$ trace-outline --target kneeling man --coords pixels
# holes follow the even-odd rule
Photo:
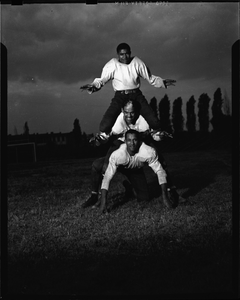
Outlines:
[[[141,141],[140,134],[138,131],[131,129],[125,133],[125,143],[123,144],[111,154],[108,165],[101,184],[100,212],[105,212],[107,204],[107,196],[110,183],[115,173],[119,171],[125,175],[131,183],[136,193],[137,199],[139,201],[149,201],[149,193],[146,179],[144,173],[143,167],[145,163],[154,171],[157,176],[160,187],[161,187],[163,203],[169,208],[173,208],[174,204],[169,199],[167,191],[167,186],[166,173],[159,161],[155,149],[147,145]]]

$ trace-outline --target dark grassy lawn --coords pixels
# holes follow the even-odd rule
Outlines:
[[[143,205],[138,204],[136,199],[122,204],[123,195],[122,178],[119,174],[114,179],[110,196],[110,204],[113,208],[108,215],[99,215],[97,210],[89,208],[84,210],[80,207],[90,194],[90,173],[91,159],[57,162],[42,163],[26,166],[9,166],[8,181],[8,294],[43,295],[156,295],[163,294],[167,297],[172,294],[176,297],[191,298],[198,294],[205,296],[210,293],[209,300],[217,295],[218,299],[227,297],[225,293],[230,293],[233,287],[232,242],[232,197],[231,152],[213,150],[208,152],[170,153],[164,155],[179,192],[186,202],[180,203],[176,209],[171,211],[163,207],[160,196]]]

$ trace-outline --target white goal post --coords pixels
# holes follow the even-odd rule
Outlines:
[[[27,142],[29,143],[8,144],[8,152],[7,150],[8,158],[8,162],[11,163],[31,162],[36,162],[36,148],[35,143],[31,142]]]

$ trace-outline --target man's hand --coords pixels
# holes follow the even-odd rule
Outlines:
[[[171,138],[173,138],[173,135],[165,131],[160,131],[160,135],[162,139],[166,137]]]
[[[164,204],[167,208],[172,209],[176,207],[175,205],[176,204],[172,202],[172,199],[169,199],[169,198],[167,190],[167,184],[165,183],[160,185],[161,186],[162,194],[162,199]]]
[[[165,139],[166,137],[173,138],[172,134],[169,134],[169,133],[165,131],[160,131],[154,130],[152,131],[151,132],[152,138],[156,141],[161,141]]]
[[[173,85],[171,86],[175,86],[176,80],[168,79],[164,79],[163,82],[166,88],[168,88],[166,87]]]
[[[109,140],[110,135],[105,133],[96,133],[91,139],[90,137],[89,143],[93,146],[99,146],[107,143]]]
[[[80,87],[80,88],[82,91],[87,90],[87,92],[91,94],[92,93],[98,90],[93,84],[87,84],[85,85]]]

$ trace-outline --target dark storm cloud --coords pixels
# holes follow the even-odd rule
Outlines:
[[[143,59],[151,68],[154,74],[159,75],[172,73],[180,79],[204,77],[208,79],[223,75],[230,71],[227,66],[229,65],[229,52],[235,36],[237,36],[237,24],[234,28],[237,17],[237,13],[231,5],[222,3],[204,4],[179,4],[163,6],[150,5],[146,6],[106,5],[99,5],[90,7],[83,4],[77,5],[30,5],[19,8],[5,8],[3,16],[3,38],[9,50],[9,79],[14,80],[20,79],[24,80],[28,76],[48,81],[72,83],[100,76],[102,67],[108,60],[116,55],[115,50],[119,42],[126,41],[131,45],[133,54]]]
[[[100,120],[108,106],[113,93],[111,83],[107,84],[101,91],[92,95],[80,92],[79,88],[82,84],[91,82],[95,77],[99,77],[104,64],[116,55],[116,46],[122,42],[130,43],[132,55],[141,58],[150,68],[153,74],[166,78],[172,78],[177,80],[177,86],[167,90],[156,90],[142,79],[142,89],[148,100],[155,96],[159,99],[166,93],[172,101],[181,95],[186,103],[192,94],[197,97],[202,93],[207,93],[211,96],[218,87],[225,89],[227,93],[231,94],[231,46],[238,38],[238,3],[168,3],[164,5],[157,5],[153,3],[148,5],[124,5],[111,3],[107,4],[90,5],[80,4],[51,4],[12,6],[1,6],[1,31],[2,41],[8,49],[8,93],[9,107],[8,122],[11,131],[15,126],[20,128],[27,120],[33,132],[59,131],[65,132],[72,130],[72,123],[75,118],[79,118],[83,130],[89,133],[97,131]]]
[[[148,56],[148,61],[149,65],[156,66],[156,56],[159,60],[159,66],[163,74],[174,74],[181,80],[185,79],[203,78],[210,79],[225,76],[229,76],[230,71],[231,47],[237,36],[237,28],[238,28],[236,7],[221,3],[205,4],[194,4],[188,3],[186,4],[175,4],[170,7],[167,14],[161,19],[159,19],[159,25],[163,30],[157,30],[157,24],[153,22],[155,30],[149,30],[144,40],[149,42],[150,48],[153,54]],[[158,20],[154,15],[151,20]]]
[[[86,9],[86,5],[81,5],[68,7],[60,5],[51,6],[45,5],[35,6],[19,9],[16,14],[16,9],[6,10],[3,27],[4,39],[9,51],[9,79],[16,80],[20,78],[24,80],[25,76],[31,76],[50,81],[62,81],[68,83],[76,82],[82,79],[88,78],[101,70],[104,61],[115,54],[116,43],[114,46],[114,52],[109,46],[109,38],[113,35],[114,27],[128,16],[114,13],[114,12],[93,8],[93,10]]]

